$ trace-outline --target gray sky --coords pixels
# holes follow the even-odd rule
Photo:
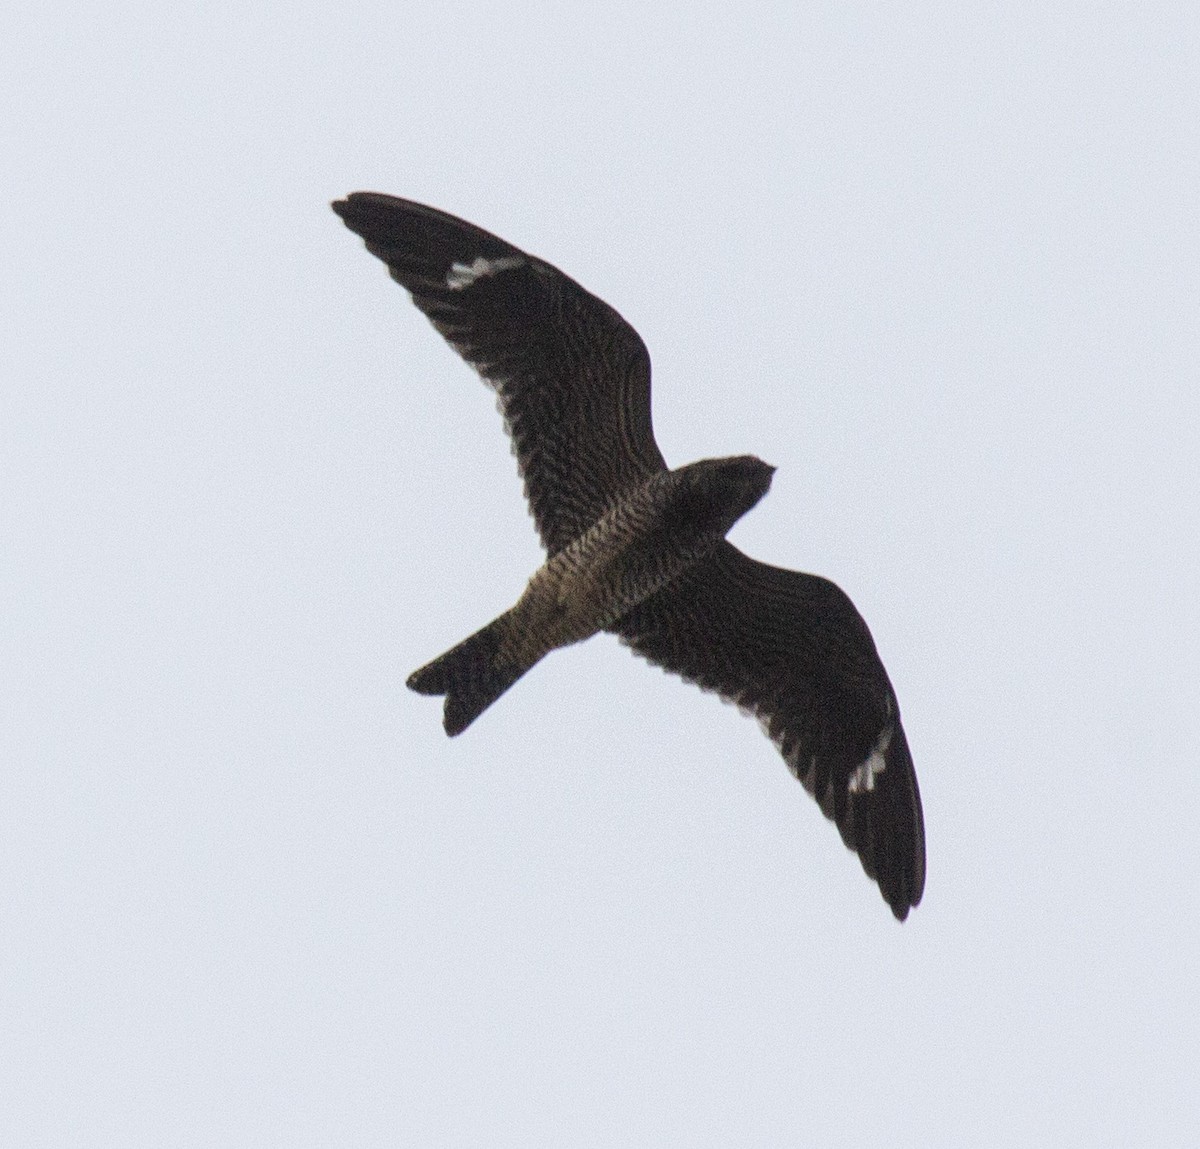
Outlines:
[[[1200,431],[1200,17],[1194,4],[838,3],[463,5],[8,5],[0,19],[0,86],[6,108],[1,339],[0,800],[0,1144],[28,1146],[626,1145],[1185,1146],[1200,1142],[1200,844]],[[353,189],[385,190],[452,210],[551,261],[621,310],[651,347],[656,431],[669,462],[751,451],[779,467],[772,492],[732,535],[754,557],[835,578],[868,619],[899,696],[924,796],[930,869],[924,902],[901,927],[753,722],[599,639],[552,656],[454,743],[441,734],[438,704],[405,691],[404,676],[512,603],[541,557],[492,399],[326,206]]]

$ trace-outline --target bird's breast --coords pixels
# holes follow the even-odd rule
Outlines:
[[[528,608],[530,625],[555,646],[577,642],[609,626],[712,550],[722,536],[699,533],[688,523],[679,521],[670,472],[655,476],[614,504],[589,530],[551,558],[531,579],[521,603]]]

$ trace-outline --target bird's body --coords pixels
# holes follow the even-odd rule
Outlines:
[[[522,675],[553,650],[585,640],[601,630],[619,624],[619,620],[716,548],[734,521],[766,493],[774,469],[751,456],[699,462],[673,471],[661,470],[621,496],[588,530],[552,556],[535,572],[518,602],[483,630],[410,676],[409,685],[420,693],[446,694],[446,731],[456,735]]]
[[[865,624],[847,597],[828,580],[755,562],[724,540],[728,531],[768,490],[773,469],[752,456],[704,460],[669,471],[654,441],[649,410],[650,359],[639,337],[615,311],[554,268],[473,225],[428,207],[374,193],[356,193],[333,207],[383,261],[452,346],[496,389],[548,557],[513,608],[411,676],[408,685],[419,693],[445,695],[445,730],[457,735],[517,679],[553,650],[609,630],[645,657],[754,713],[791,768],[839,829],[900,920],[919,902],[924,882],[924,838],[920,799],[895,696]]]
[[[658,473],[624,495],[582,535],[552,557],[533,575],[516,609],[525,609],[528,628],[556,636],[549,649],[583,640],[614,623],[716,547],[735,520],[767,492],[773,468],[752,457],[736,457]],[[705,503],[703,513],[695,505]]]

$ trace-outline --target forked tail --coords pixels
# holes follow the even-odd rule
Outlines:
[[[428,695],[445,695],[443,724],[447,734],[453,736],[460,733],[529,669],[529,665],[521,665],[503,660],[500,655],[512,612],[507,612],[438,658],[412,673],[407,680],[408,687],[418,693]]]

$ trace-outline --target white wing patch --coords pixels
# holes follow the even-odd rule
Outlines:
[[[886,755],[893,737],[894,725],[888,725],[882,732],[865,761],[855,768],[850,777],[847,790],[852,794],[874,791],[876,776],[886,770]]]
[[[472,264],[453,262],[446,276],[446,284],[452,290],[462,290],[474,284],[481,278],[492,276],[504,271],[513,269],[525,263],[524,258],[517,256],[492,259],[477,257]]]

